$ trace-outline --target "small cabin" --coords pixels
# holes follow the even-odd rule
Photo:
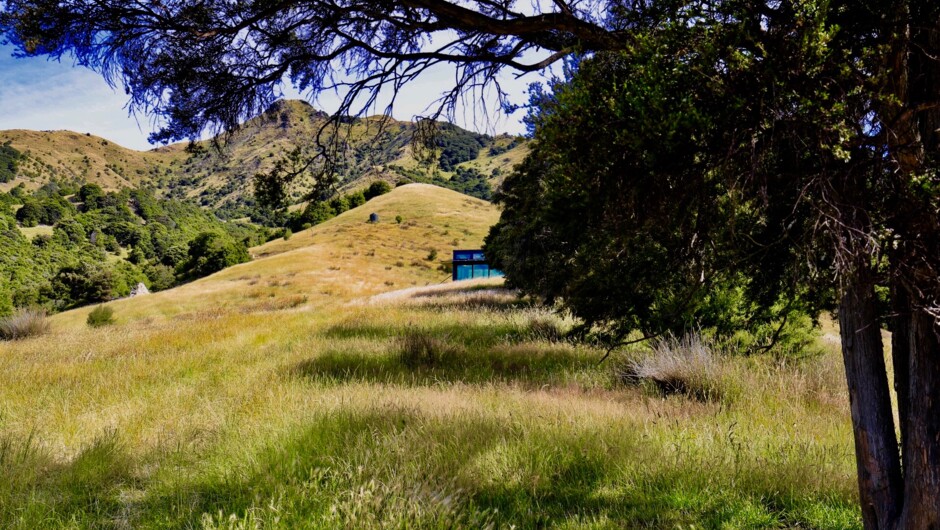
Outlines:
[[[454,250],[452,264],[452,277],[453,281],[457,281],[481,278],[500,277],[504,276],[503,272],[490,267],[486,260],[482,250],[476,249],[474,250]]]

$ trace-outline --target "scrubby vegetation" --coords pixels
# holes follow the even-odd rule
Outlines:
[[[89,313],[86,321],[89,326],[95,328],[114,324],[114,310],[108,306],[101,305],[98,306]]]
[[[11,312],[16,307],[40,306],[50,311],[103,302],[128,295],[136,284],[143,283],[153,290],[168,289],[183,280],[214,272],[221,263],[229,264],[247,260],[247,246],[262,241],[263,233],[250,225],[232,222],[224,223],[200,208],[182,202],[157,199],[151,191],[141,189],[107,193],[99,185],[52,181],[31,193],[15,187],[15,193],[0,193],[0,245],[4,250],[0,257],[0,274],[5,280],[0,285],[0,314]],[[230,252],[224,260],[215,260],[211,266],[196,265],[190,252],[191,242],[206,231],[212,231]]]

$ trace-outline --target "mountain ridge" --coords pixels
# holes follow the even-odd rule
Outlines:
[[[315,137],[330,117],[303,100],[279,100],[260,115],[245,122],[240,129],[224,136],[192,144],[178,143],[143,151],[126,148],[105,138],[72,131],[35,131],[20,129],[0,131],[0,144],[11,147],[20,154],[12,180],[0,183],[0,191],[8,191],[21,183],[28,189],[35,189],[50,181],[93,182],[108,190],[147,186],[168,197],[191,200],[228,218],[243,217],[254,206],[253,178],[256,173],[269,171],[280,157],[298,147],[309,149]],[[366,186],[377,179],[391,182],[439,179],[435,183],[444,184],[460,170],[467,171],[497,187],[513,165],[521,161],[528,149],[525,139],[508,135],[491,136],[468,131],[451,124],[441,123],[434,163],[429,166],[421,165],[412,152],[411,142],[416,128],[416,123],[372,116],[361,118],[349,118],[341,131],[344,136],[337,165],[341,191],[347,191]],[[290,202],[301,202],[310,179],[297,183],[290,191]]]

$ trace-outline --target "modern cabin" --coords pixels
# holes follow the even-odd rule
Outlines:
[[[473,250],[453,250],[452,273],[452,277],[453,281],[457,281],[481,278],[500,277],[504,276],[503,272],[490,267],[486,260],[482,250],[477,249]]]

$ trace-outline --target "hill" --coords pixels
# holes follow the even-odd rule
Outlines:
[[[436,284],[449,279],[450,274],[439,269],[454,248],[479,248],[490,226],[498,219],[498,210],[487,202],[431,185],[410,183],[313,228],[295,234],[288,240],[279,239],[252,249],[253,260],[183,286],[139,299],[118,301],[111,304],[123,318],[149,318],[205,311],[265,309],[298,303],[310,307],[327,307],[337,301],[372,295],[391,289]],[[90,307],[55,317],[81,326]],[[368,223],[371,212],[379,215],[379,223]],[[428,259],[432,250],[436,252],[435,259]]]
[[[0,145],[6,145],[16,150],[15,162],[16,166],[12,180],[0,179],[0,191],[8,191],[21,183],[28,189],[35,189],[52,180],[96,183],[109,190],[137,187],[148,184],[161,175],[172,173],[187,156],[180,144],[143,152],[124,148],[108,140],[96,136],[69,131],[49,131],[5,130],[0,132]]]
[[[459,169],[476,173],[491,186],[497,186],[512,167],[523,158],[528,149],[522,139],[505,135],[493,137],[471,132],[449,124],[444,124],[436,140],[439,145],[432,168],[424,167],[415,160],[411,146],[416,128],[415,123],[372,117],[350,120],[347,129],[341,129],[342,143],[337,169],[342,189],[360,188],[375,180],[385,180],[393,184],[401,180],[430,180],[437,176],[436,184],[446,186]],[[246,122],[242,128],[224,140],[224,147],[220,152],[208,142],[203,142],[199,153],[184,162],[179,171],[158,180],[158,188],[171,191],[172,196],[194,198],[201,204],[237,217],[245,214],[244,206],[252,204],[252,179],[256,173],[268,171],[281,156],[297,147],[310,147],[329,116],[315,109],[304,101],[279,101],[260,116]],[[309,183],[300,180],[292,190],[291,199],[300,202]]]
[[[786,362],[769,356],[734,357],[711,350],[706,341],[687,351],[674,340],[660,358],[677,359],[669,375],[694,386],[669,394],[651,382],[639,382],[624,371],[643,357],[644,350],[618,351],[608,364],[597,363],[605,351],[565,335],[574,323],[491,281],[446,283],[437,263],[455,246],[476,246],[498,213],[490,204],[430,185],[406,185],[293,237],[254,248],[255,260],[161,293],[109,303],[118,322],[98,329],[86,326],[87,308],[56,315],[48,335],[0,344],[0,527],[6,528],[680,528],[771,528],[860,529],[849,407],[837,350]],[[374,211],[380,223],[365,222]]]
[[[16,130],[0,131],[0,145],[8,149],[0,152],[0,190],[7,191],[21,183],[32,190],[50,181],[97,183],[107,190],[137,187],[150,187],[167,197],[192,200],[226,218],[245,217],[254,201],[252,179],[256,173],[270,170],[277,159],[297,147],[309,147],[328,116],[302,101],[279,101],[260,116],[248,121],[235,133],[213,141],[199,142],[190,153],[182,143],[144,152],[127,149],[99,137],[68,131],[36,131]],[[438,138],[439,148],[433,168],[420,166],[410,151],[415,128],[414,123],[374,118],[350,119],[350,128],[342,130],[344,146],[338,167],[343,190],[360,188],[379,178],[393,183],[402,180],[431,181],[446,186],[459,169],[493,186],[498,185],[509,169],[523,157],[527,149],[523,140],[505,135],[490,137],[444,124]],[[300,181],[292,191],[292,201],[301,201],[307,183]]]

